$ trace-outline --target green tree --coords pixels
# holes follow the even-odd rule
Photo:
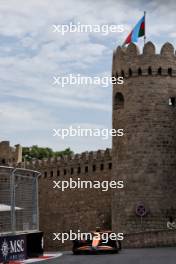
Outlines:
[[[66,149],[62,151],[54,151],[50,148],[46,147],[40,147],[36,145],[34,145],[30,147],[23,147],[23,161],[24,159],[29,161],[33,159],[40,159],[40,160],[44,158],[58,157],[60,156],[73,154],[73,151],[69,148]]]

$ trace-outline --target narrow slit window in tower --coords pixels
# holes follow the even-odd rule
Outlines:
[[[132,74],[132,71],[130,67],[129,71],[129,75],[131,78]]]
[[[162,68],[160,68],[162,67],[158,68],[158,75],[161,75],[162,73]]]
[[[151,75],[152,75],[152,68],[150,66],[148,69],[148,74]]]
[[[96,165],[93,165],[92,168],[93,171],[96,171]]]
[[[142,74],[142,69],[140,67],[138,70],[138,75],[141,76]]]
[[[168,75],[171,76],[172,76],[172,68],[168,68]]]
[[[104,164],[101,164],[100,166],[100,170],[104,170]]]
[[[78,167],[77,172],[79,175],[81,173],[81,169],[82,168]]]

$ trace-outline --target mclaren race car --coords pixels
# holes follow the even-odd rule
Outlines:
[[[74,240],[73,243],[73,254],[88,254],[107,253],[118,253],[121,248],[121,242],[116,240],[112,239],[111,238],[112,231],[94,231],[89,234],[91,234],[89,238],[78,240]]]

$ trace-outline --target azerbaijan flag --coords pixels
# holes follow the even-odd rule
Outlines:
[[[133,42],[137,42],[139,37],[145,36],[145,14],[138,22],[133,29],[126,39],[123,45],[129,44],[129,43]]]

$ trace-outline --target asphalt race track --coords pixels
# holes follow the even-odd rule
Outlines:
[[[93,264],[133,264],[131,263],[138,264],[176,264],[176,248],[153,248],[151,249],[126,249],[122,250],[119,254],[90,255],[86,255],[76,256],[71,254],[73,253],[69,252],[65,252],[62,257],[56,260],[52,260],[52,264]]]

